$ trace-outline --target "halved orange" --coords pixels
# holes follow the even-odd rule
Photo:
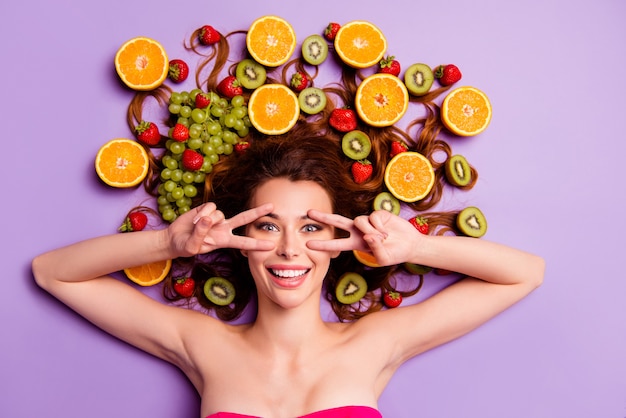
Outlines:
[[[160,86],[168,75],[169,67],[168,57],[164,48],[161,44],[153,39],[145,37],[137,37],[129,40],[122,45],[118,50],[115,56],[115,67],[118,74],[121,79],[126,85],[132,89],[145,91],[154,89]]]
[[[387,42],[385,37],[381,30],[370,22],[357,20],[344,24],[337,33],[334,42],[335,50],[343,62],[355,68],[366,68],[376,64],[383,58],[387,48]]]
[[[296,45],[296,36],[293,27],[284,19],[277,16],[269,15],[258,18],[253,22],[248,30],[246,37],[246,43],[248,51],[253,58],[260,64],[271,67],[277,67],[287,62],[294,52]]]
[[[159,283],[165,279],[171,268],[172,264],[172,260],[164,260],[133,267],[124,269],[124,272],[128,278],[135,283],[142,286],[151,286]]]
[[[134,186],[142,182],[148,173],[149,165],[149,158],[147,152],[137,141],[124,138],[117,138],[108,142],[101,147],[97,153],[95,160],[95,167],[97,175],[107,184],[113,187],[125,188]]]
[[[382,73],[378,73],[369,76],[362,81],[357,89],[355,104],[357,112],[363,121],[372,126],[379,127],[383,127],[392,125],[402,118],[408,109],[409,99],[408,91],[404,83],[398,77],[388,74]]]
[[[249,99],[248,106],[248,115],[253,126],[260,132],[269,135],[277,135],[285,133],[294,126],[297,121],[300,114],[300,110],[298,98],[292,90],[283,84],[265,84],[253,91]]]
[[[441,116],[443,124],[452,132],[460,136],[471,136],[476,135],[485,130],[491,121],[492,113],[491,103],[485,93],[476,88],[468,86],[463,86],[453,90],[444,98],[441,109]]]
[[[378,264],[375,257],[370,253],[358,250],[353,250],[353,253],[356,259],[363,264],[370,267],[382,267],[382,266]]]
[[[422,199],[428,195],[434,184],[435,178],[434,171],[430,162],[426,157],[417,152],[407,151],[396,155],[389,161],[386,167],[384,177],[384,181],[388,189],[395,197],[404,202],[414,202]]]

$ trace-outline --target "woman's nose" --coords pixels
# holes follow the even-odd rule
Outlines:
[[[281,236],[281,239],[277,247],[278,254],[283,257],[288,258],[292,258],[298,255],[300,251],[297,240],[292,234],[286,233]]]

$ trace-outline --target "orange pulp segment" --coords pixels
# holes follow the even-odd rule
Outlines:
[[[145,37],[136,37],[125,42],[118,50],[115,56],[115,67],[118,74],[122,81],[130,88],[136,90],[151,90],[160,86],[168,75],[169,67],[168,57],[163,46],[158,42],[153,39]]]
[[[409,99],[408,91],[404,83],[397,77],[389,74],[381,73],[376,73],[364,79],[359,86],[356,94],[355,105],[357,112],[363,121],[372,126],[379,127],[383,127],[392,125],[402,118],[408,109]]]
[[[294,92],[286,86],[281,84],[265,84],[253,91],[248,103],[248,111],[250,120],[253,126],[260,132],[269,135],[277,135],[285,133],[294,126],[297,121],[300,114],[300,110],[298,98]]]
[[[407,151],[396,155],[389,161],[386,167],[384,177],[384,181],[389,191],[398,199],[405,202],[414,202],[422,199],[428,195],[434,184],[435,178],[434,171],[430,162],[427,158],[417,152]]]
[[[489,99],[483,92],[476,88],[468,86],[463,86],[453,90],[444,98],[441,109],[442,123],[452,132],[460,136],[471,136],[476,135],[485,130],[489,124],[492,116],[492,108]]]
[[[337,33],[334,43],[335,49],[342,61],[348,65],[357,68],[366,68],[376,64],[383,58],[387,48],[387,42],[385,37],[378,27],[369,22],[356,20],[348,23],[342,26]]]
[[[261,17],[254,21],[248,30],[246,37],[246,42],[247,48],[251,56],[260,64],[271,67],[276,67],[287,62],[294,52],[296,45],[296,36],[293,27],[285,20],[277,16],[270,15]]]
[[[361,263],[367,266],[372,267],[382,267],[377,262],[375,257],[370,253],[368,253],[364,251],[357,250],[353,250],[353,253],[356,259]]]
[[[135,283],[142,286],[151,286],[157,284],[165,279],[171,268],[172,262],[171,260],[164,260],[124,269],[124,272],[129,279]]]
[[[95,168],[97,174],[103,182],[113,187],[125,188],[134,186],[142,182],[147,175],[149,167],[149,158],[145,149],[136,141],[124,138],[117,138],[108,142],[101,147],[97,153],[95,160]]]

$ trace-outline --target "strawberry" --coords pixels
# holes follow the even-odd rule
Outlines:
[[[148,220],[147,215],[143,212],[139,211],[135,211],[129,213],[124,222],[119,228],[118,230],[122,232],[127,232],[140,231],[144,229],[147,224]]]
[[[330,22],[324,31],[324,36],[327,40],[333,42],[336,36],[336,35],[340,28],[340,24],[334,22]]]
[[[437,78],[442,86],[448,86],[453,84],[457,82],[462,78],[462,74],[457,66],[453,64],[446,65],[440,65],[435,69],[434,74],[435,78]]]
[[[429,232],[429,226],[428,221],[424,218],[420,216],[417,216],[413,218],[408,221],[421,233],[427,235]]]
[[[174,280],[174,291],[182,297],[187,298],[192,296],[194,292],[195,288],[195,282],[193,278],[189,277],[182,277]]]
[[[402,141],[400,141],[396,140],[391,143],[391,148],[389,156],[392,157],[400,153],[408,151],[408,146]]]
[[[212,45],[220,41],[221,37],[219,33],[216,29],[209,25],[203,25],[198,31],[198,38],[200,43],[204,45]]]
[[[176,83],[180,83],[187,79],[189,72],[189,68],[186,62],[180,59],[174,59],[169,62],[169,68],[168,75],[171,80]]]
[[[157,125],[152,122],[143,121],[135,127],[135,131],[137,135],[137,139],[145,144],[149,146],[154,146],[158,144],[161,140],[161,136]]]
[[[290,87],[297,92],[299,92],[303,90],[307,87],[309,83],[309,79],[308,75],[304,72],[300,71],[293,73],[290,83]]]
[[[397,307],[401,304],[403,299],[401,294],[397,292],[393,291],[385,291],[383,294],[383,303],[389,308],[395,308]]]
[[[360,184],[368,180],[371,176],[373,172],[373,167],[370,161],[366,159],[362,160],[352,162],[351,170],[354,181],[358,184]]]
[[[171,134],[171,138],[179,142],[183,142],[187,140],[189,137],[189,131],[187,127],[186,126],[179,123],[175,123],[177,124],[172,128]]]
[[[209,106],[211,102],[210,97],[207,93],[200,93],[196,95],[195,100],[195,107],[198,108],[203,109]]]
[[[395,60],[393,56],[388,56],[379,62],[379,68],[378,73],[385,73],[390,74],[398,77],[401,71],[401,67],[399,61]]]
[[[196,171],[201,169],[204,162],[204,157],[198,152],[191,149],[185,149],[182,155],[181,161],[184,168],[189,171]]]
[[[243,154],[250,146],[249,142],[243,141],[239,142],[234,145],[234,151],[238,154]]]
[[[220,95],[227,98],[231,99],[236,96],[242,94],[243,90],[239,82],[235,76],[229,75],[222,80],[217,86],[217,90]]]
[[[329,123],[332,127],[341,132],[348,132],[356,129],[357,125],[357,120],[356,113],[354,110],[347,108],[337,108],[332,111],[329,119]]]

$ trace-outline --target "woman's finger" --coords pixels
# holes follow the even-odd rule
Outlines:
[[[196,208],[196,213],[194,217],[192,223],[197,224],[199,220],[203,217],[208,216],[217,209],[215,203],[211,202],[208,202]]]
[[[245,211],[244,211],[232,217],[229,221],[233,229],[246,225],[256,220],[261,217],[270,213],[273,209],[273,204],[268,203]]]
[[[313,220],[329,225],[348,231],[352,229],[353,225],[353,221],[350,219],[340,215],[336,214],[332,214],[312,209],[307,212],[308,217]]]

